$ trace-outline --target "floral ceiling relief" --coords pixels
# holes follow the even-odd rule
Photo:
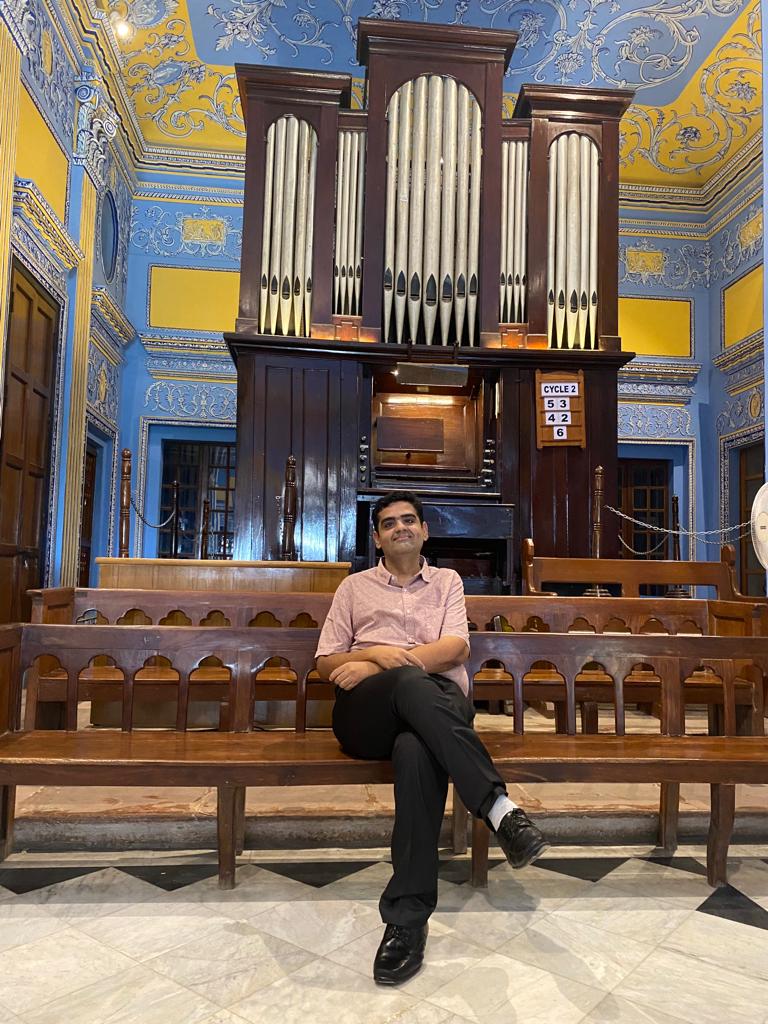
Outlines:
[[[735,22],[729,39],[719,47],[694,80],[687,85],[676,101],[667,108],[632,106],[623,120],[621,132],[621,155],[622,181],[634,182],[655,180],[654,171],[662,175],[673,175],[680,184],[699,184],[709,176],[704,172],[717,170],[730,152],[748,140],[761,125],[762,105],[761,77],[762,69],[760,12],[758,3],[754,5]],[[649,177],[647,164],[654,168]]]
[[[623,181],[702,184],[731,151],[759,128],[761,99],[759,14],[757,0],[621,0],[423,0],[107,0],[113,21],[122,25],[119,42],[125,80],[147,143],[167,148],[169,142],[223,156],[242,153],[245,132],[233,65],[237,61],[347,72],[358,79],[363,75],[355,60],[356,23],[360,17],[435,22],[517,30],[519,38],[504,87],[510,97],[527,81],[580,86],[636,88],[638,102],[624,120],[622,143]]]

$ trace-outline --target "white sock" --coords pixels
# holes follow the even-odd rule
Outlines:
[[[507,794],[502,794],[495,801],[488,814],[488,818],[494,831],[498,830],[499,825],[506,814],[518,808],[518,805],[508,798]]]

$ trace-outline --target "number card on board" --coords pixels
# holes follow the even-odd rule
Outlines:
[[[544,372],[536,370],[536,405],[537,447],[554,446],[571,446],[586,447],[586,439],[584,405],[584,382],[583,371],[571,372]]]

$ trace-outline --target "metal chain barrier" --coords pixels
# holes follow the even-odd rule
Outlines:
[[[668,535],[676,535],[690,537],[707,544],[718,545],[738,541],[749,535],[751,524],[747,521],[722,529],[703,531],[689,531],[682,528],[678,530],[672,530],[647,523],[627,515],[620,510],[606,504],[604,508],[618,516],[618,517],[652,532]],[[622,544],[635,554],[650,554],[651,552],[635,552],[619,537]],[[663,541],[651,551],[657,551],[665,541]],[[742,531],[736,536],[730,536],[737,531]],[[713,537],[717,538],[712,540],[707,538]]]
[[[659,544],[645,552],[638,551],[625,542],[620,535],[618,537],[619,541],[626,550],[639,557],[647,557],[659,550],[668,542],[666,537],[661,540]]]
[[[175,513],[173,509],[167,519],[162,524],[152,524],[143,516],[136,504],[132,495],[130,497],[131,505],[139,519],[148,527],[154,529],[161,529],[168,525],[173,520]]]

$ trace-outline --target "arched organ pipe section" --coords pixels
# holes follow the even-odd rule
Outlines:
[[[481,109],[468,89],[449,76],[424,75],[405,83],[391,97],[387,113],[387,160],[383,292],[383,339],[400,343],[411,341],[446,345],[455,341],[477,344],[477,304],[479,287],[480,193],[482,166]]]
[[[340,130],[338,141],[336,186],[336,222],[333,279],[334,283],[333,304],[333,313],[340,315],[360,315],[362,280],[363,210],[365,162],[365,134],[358,131]]]
[[[524,323],[527,318],[527,222],[528,162],[529,144],[527,140],[514,140],[502,142],[501,270],[500,274],[499,317],[500,323]]]
[[[597,147],[590,137],[576,132],[559,134],[549,148],[547,268],[548,333],[550,348],[593,349],[598,347],[596,335],[597,323],[599,161]]]
[[[316,170],[317,138],[314,128],[305,121],[287,114],[270,124],[267,132],[264,185],[264,213],[262,236],[259,320],[260,333],[300,336],[308,335],[311,320],[312,270],[312,249]]]

